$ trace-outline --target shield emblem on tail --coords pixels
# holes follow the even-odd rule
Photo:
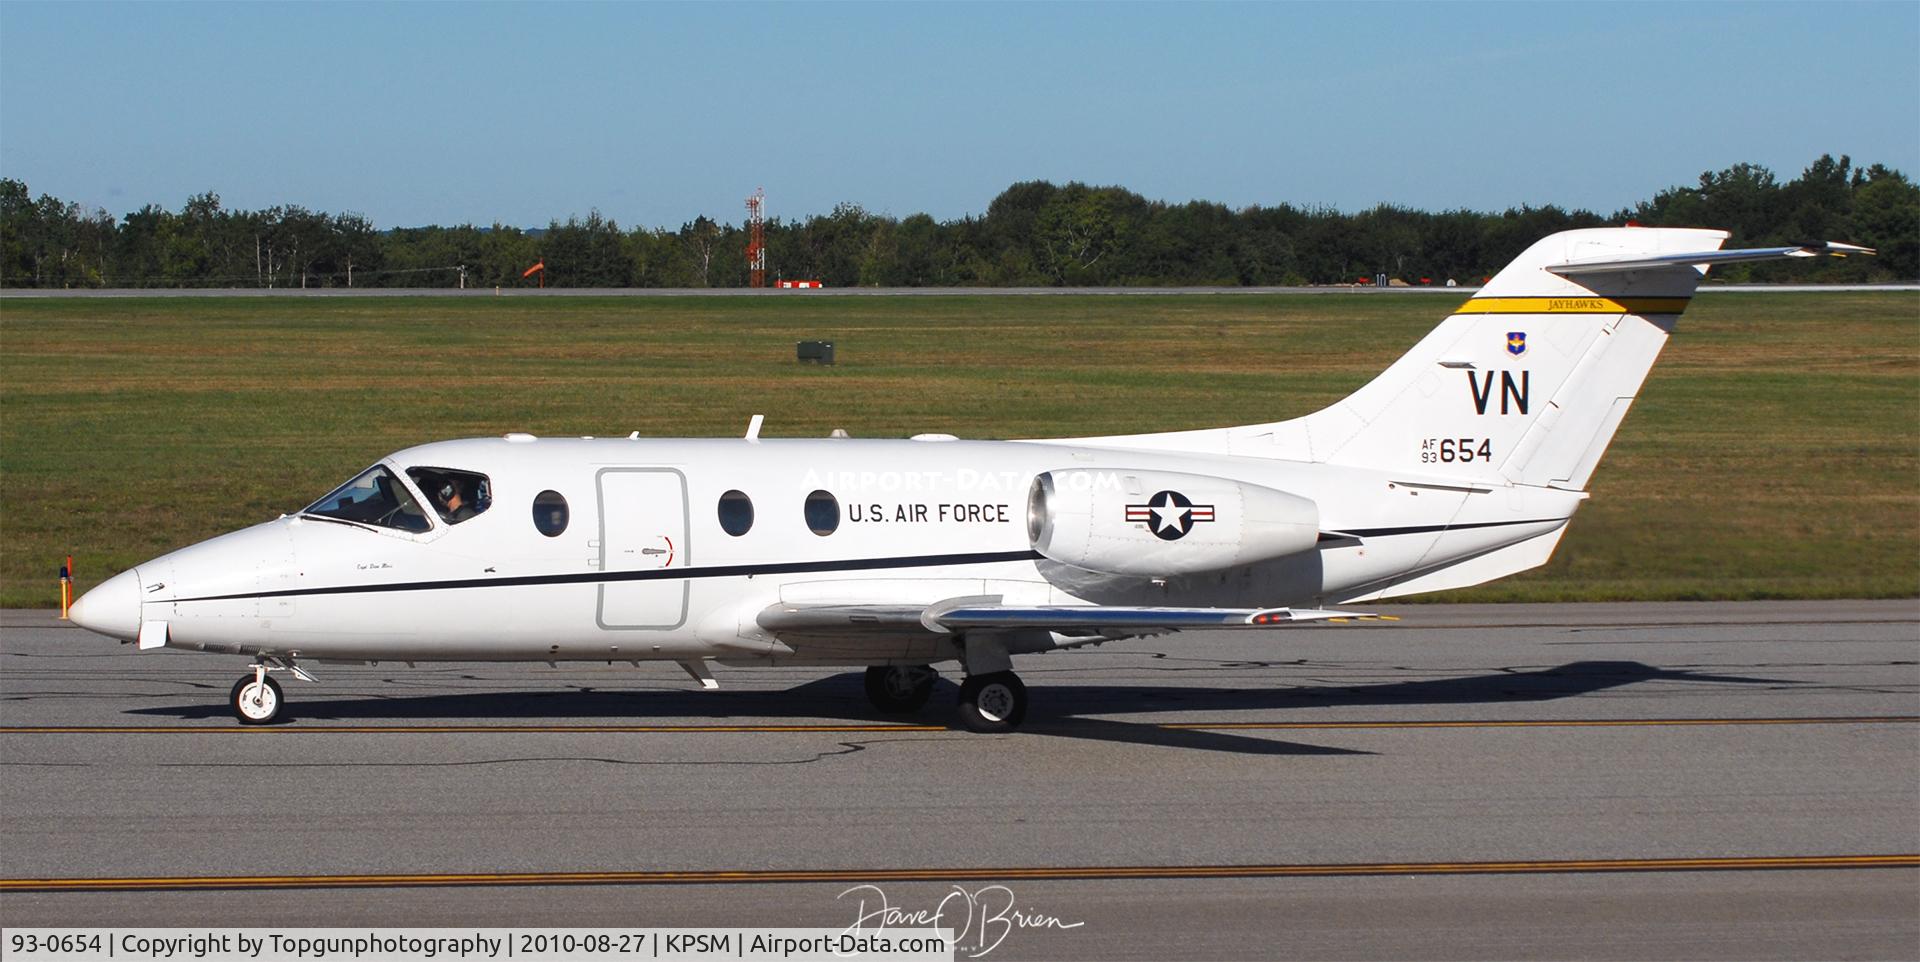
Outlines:
[[[1516,356],[1523,355],[1527,349],[1525,332],[1507,332],[1507,349],[1510,354]]]

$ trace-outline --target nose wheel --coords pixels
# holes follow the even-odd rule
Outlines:
[[[263,666],[253,674],[244,676],[235,684],[231,692],[230,703],[236,718],[241,724],[260,725],[272,723],[280,717],[284,703],[281,687],[274,679],[267,677]]]
[[[913,666],[870,666],[865,671],[865,688],[867,696],[874,707],[881,712],[891,714],[904,714],[918,711],[928,700],[938,675],[929,665]]]
[[[244,675],[234,686],[230,695],[230,706],[237,720],[243,725],[260,725],[269,724],[281,719],[285,702],[280,685],[267,674],[270,672],[285,671],[306,682],[318,681],[309,672],[295,662],[293,653],[282,654],[261,654],[257,663],[250,666],[252,674]]]
[[[1013,671],[1002,671],[969,676],[960,688],[959,715],[964,727],[977,733],[1003,733],[1015,730],[1025,718],[1028,702],[1027,689]]]

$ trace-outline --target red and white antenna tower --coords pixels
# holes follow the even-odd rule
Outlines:
[[[748,211],[749,241],[746,252],[750,276],[750,288],[764,288],[765,282],[766,256],[764,242],[764,188],[757,188],[755,193],[746,199],[746,206]]]

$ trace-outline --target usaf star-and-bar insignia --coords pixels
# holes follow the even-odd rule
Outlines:
[[[1215,521],[1215,507],[1211,505],[1194,505],[1189,498],[1178,492],[1167,490],[1156,493],[1145,504],[1130,504],[1126,506],[1125,517],[1128,522],[1146,524],[1152,533],[1163,540],[1179,540],[1192,530],[1194,523]]]

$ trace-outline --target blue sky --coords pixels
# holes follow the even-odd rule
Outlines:
[[[943,220],[978,213],[1008,184],[1029,178],[1122,185],[1154,199],[1366,208],[1384,202],[1436,210],[1556,203],[1608,212],[1737,161],[1763,163],[1788,180],[1823,151],[1920,173],[1920,3],[1068,4],[111,4],[0,2],[0,176],[120,215],[151,201],[176,210],[189,195],[211,189],[241,209],[287,203],[364,213],[381,227],[497,221],[531,227],[594,208],[628,226],[678,226],[700,212],[737,222],[745,195],[764,185],[770,215],[794,220],[847,201],[897,216],[923,211]]]

